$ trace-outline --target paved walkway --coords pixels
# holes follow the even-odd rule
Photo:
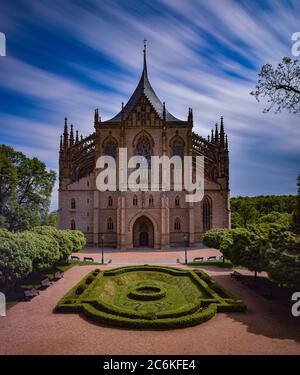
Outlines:
[[[248,306],[248,312],[244,313],[217,314],[214,318],[204,324],[188,328],[164,331],[154,331],[122,329],[96,325],[76,314],[53,314],[52,311],[57,302],[66,292],[95,266],[78,266],[71,269],[65,273],[65,277],[48,288],[30,302],[21,302],[8,311],[7,317],[0,317],[0,354],[296,354],[300,355],[300,339],[299,318],[292,318],[288,310],[267,301],[236,281],[230,278],[228,270],[212,267],[203,267],[211,275],[222,284],[244,300]],[[176,260],[179,251],[164,253],[139,253],[135,252],[125,253],[112,253],[114,262],[126,260],[131,263],[134,259],[143,261],[156,260],[161,256],[163,260],[169,257]],[[207,250],[210,255],[212,250]]]
[[[112,265],[133,264],[176,264],[178,259],[182,262],[184,262],[185,256],[185,248],[169,248],[171,249],[149,251],[149,249],[132,249],[125,252],[123,251],[111,249],[104,249],[104,258],[105,262],[111,259],[112,261]],[[188,261],[192,261],[196,257],[204,257],[205,259],[210,256],[215,256],[220,257],[221,255],[220,251],[215,249],[201,248],[187,248],[187,255]],[[102,252],[101,248],[86,248],[80,253],[72,254],[80,257],[81,261],[85,257],[92,257],[96,262],[101,262],[102,256]]]

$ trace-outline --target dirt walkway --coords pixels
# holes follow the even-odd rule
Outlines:
[[[0,354],[296,354],[300,355],[300,337],[299,318],[293,318],[280,308],[261,297],[229,277],[229,271],[212,267],[205,270],[214,277],[226,287],[245,300],[250,310],[246,313],[218,314],[211,320],[201,325],[178,330],[162,331],[152,331],[121,329],[95,325],[76,314],[53,314],[52,310],[60,298],[76,283],[95,266],[77,266],[65,273],[64,279],[60,280],[29,302],[21,302],[8,311],[7,317],[0,317]],[[134,259],[145,259],[145,254],[137,253],[128,253],[117,256],[121,260],[126,259],[130,262]],[[147,254],[147,259],[157,259],[157,252]],[[168,257],[165,253],[159,256]]]

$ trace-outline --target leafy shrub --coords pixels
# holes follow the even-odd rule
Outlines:
[[[17,281],[27,277],[32,271],[32,262],[30,258],[23,253],[23,250],[20,242],[9,234],[9,232],[5,238],[3,231],[1,234],[0,247],[0,284],[6,287],[4,288],[13,286]]]
[[[58,243],[59,245],[60,258],[59,259],[60,262],[66,262],[73,251],[74,249],[74,245],[67,231],[59,230],[52,226],[39,226],[34,228],[35,232],[53,237]]]
[[[86,240],[84,235],[81,231],[75,230],[65,230],[64,233],[66,233],[73,244],[73,252],[79,252],[86,244]]]
[[[224,237],[228,231],[228,229],[213,229],[206,231],[203,237],[203,244],[207,245],[206,246],[214,248],[219,249],[222,241]]]
[[[52,268],[55,264],[60,258],[59,246],[58,241],[51,236],[30,231],[23,231],[25,232],[20,232],[15,235],[19,240],[24,252],[32,261],[33,269],[34,272],[40,272],[48,268]]]

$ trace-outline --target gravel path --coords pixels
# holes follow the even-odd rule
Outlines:
[[[209,274],[245,301],[248,306],[248,313],[219,313],[211,320],[201,325],[177,330],[161,331],[149,331],[113,328],[93,324],[77,314],[53,314],[52,310],[58,301],[66,292],[95,266],[78,266],[71,269],[65,273],[65,277],[48,288],[30,302],[21,302],[9,310],[6,317],[0,317],[0,354],[296,354],[300,355],[300,331],[299,318],[293,318],[283,309],[259,296],[238,282],[230,278],[228,270],[212,267],[204,267]],[[171,262],[176,258],[179,251],[174,252],[148,253],[139,252],[112,253],[113,266],[119,262],[145,262],[165,260]],[[212,250],[205,250],[211,256]],[[204,253],[204,249],[197,252]]]

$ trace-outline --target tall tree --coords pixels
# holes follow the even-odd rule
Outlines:
[[[296,207],[293,215],[294,217],[294,224],[297,232],[300,232],[300,173],[297,178],[297,198]]]
[[[27,158],[23,153],[15,151],[13,148],[5,145],[0,145],[0,225],[6,226],[9,230],[14,231],[23,230],[39,224],[48,211],[50,203],[50,199],[55,180],[55,171],[47,171],[45,164],[40,161],[36,158]]]
[[[251,91],[251,95],[255,96],[258,102],[260,98],[266,98],[269,104],[267,108],[264,109],[264,112],[268,112],[273,108],[277,114],[282,110],[286,110],[292,113],[300,113],[300,66],[297,60],[293,60],[288,57],[284,57],[281,63],[275,68],[270,64],[264,65],[261,69],[255,91]]]

